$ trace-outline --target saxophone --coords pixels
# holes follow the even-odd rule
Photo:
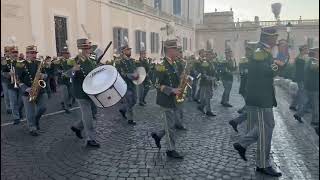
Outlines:
[[[46,86],[46,82],[44,80],[40,79],[42,69],[43,69],[45,62],[43,59],[42,60],[39,65],[32,84],[30,93],[29,94],[29,102],[35,102],[35,101],[37,98],[41,89],[41,88],[45,88]]]
[[[181,92],[180,94],[176,96],[176,101],[177,103],[181,103],[185,101],[185,96],[186,98],[188,88],[192,88],[190,84],[189,83],[193,81],[193,78],[189,75],[187,73],[188,62],[186,62],[186,64],[180,78],[180,83],[178,88],[179,88],[182,90],[182,94]]]

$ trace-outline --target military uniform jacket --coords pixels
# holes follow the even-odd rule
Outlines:
[[[20,68],[18,69],[17,70],[17,75],[20,81],[20,83],[23,83],[23,85],[20,85],[21,92],[23,96],[27,96],[29,95],[25,90],[30,87],[31,88],[37,71],[40,64],[40,61],[35,60],[28,62],[29,61],[24,61],[24,62],[20,64]],[[41,88],[39,94],[42,94],[46,92],[45,88]],[[46,74],[45,70],[43,67],[41,73]]]
[[[143,59],[140,58],[139,61],[136,66],[139,67],[137,66],[143,67],[145,68],[147,76],[146,77],[143,83],[145,85],[149,85],[150,83],[150,79],[149,75],[150,71],[150,65],[147,58]]]
[[[11,67],[11,60],[9,59],[4,60],[6,61],[6,64],[1,64],[1,82],[6,83],[8,84],[8,88],[10,88],[10,89],[14,87],[12,86],[10,76],[9,74]],[[15,62],[12,63],[15,67]]]
[[[235,68],[234,60],[226,60],[222,63],[221,74],[221,79],[227,81],[233,81],[233,71],[234,71],[236,67]]]
[[[87,58],[83,61],[79,61],[80,63],[80,70],[78,71],[73,72],[72,83],[72,88],[71,88],[75,98],[80,99],[89,99],[88,95],[83,91],[82,86],[83,82],[85,78],[96,66],[95,62],[92,59],[88,58]],[[73,65],[78,57],[78,56],[74,59],[68,60],[68,65]]]
[[[122,60],[118,61],[117,61],[115,66],[118,71],[122,77],[125,81],[127,85],[128,90],[135,91],[135,85],[132,80],[130,76],[130,74],[134,73],[136,68],[135,61],[134,59],[130,59],[122,58]]]
[[[240,95],[245,96],[246,92],[246,87],[248,75],[248,58],[244,57],[245,58],[242,58],[239,64],[240,80],[239,94],[242,94]]]
[[[296,82],[303,82],[304,80],[305,71],[304,73],[305,68],[305,62],[306,60],[302,57],[300,55],[296,58],[295,63],[295,78]]]
[[[253,54],[252,58],[249,58],[248,69],[248,76],[246,92],[246,105],[250,106],[254,106],[262,108],[271,108],[277,106],[275,95],[275,91],[273,83],[273,79],[276,74],[271,68],[271,64],[273,63],[273,58],[271,53],[262,48],[258,48]]]
[[[72,67],[73,66],[68,65],[67,61],[69,60],[65,60],[61,62],[57,68],[58,75],[57,73],[58,79],[58,83],[61,84],[69,86],[70,84],[70,73],[66,73],[69,72]]]
[[[191,72],[191,76],[195,78],[197,77],[200,72],[200,66],[201,62],[198,60],[199,61],[195,61],[192,66]]]
[[[156,67],[157,72],[156,76],[157,76],[156,82],[157,90],[157,94],[156,103],[162,107],[169,108],[175,108],[176,106],[176,98],[174,94],[167,94],[159,90],[162,85],[169,87],[170,88],[178,88],[180,81],[178,74],[177,67],[175,63],[172,64],[172,65],[168,62],[167,58],[164,58],[163,62],[161,64]]]
[[[319,63],[317,66],[316,64],[320,62],[315,62],[318,60],[311,58],[310,59],[306,64],[305,75],[305,82],[304,80],[305,89],[308,91],[314,92],[319,91]]]
[[[213,80],[212,78],[215,76],[215,72],[213,68],[213,64],[210,61],[204,60],[200,63],[199,70],[200,74],[201,72],[200,86],[212,86]]]

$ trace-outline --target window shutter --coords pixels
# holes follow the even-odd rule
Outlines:
[[[113,48],[118,51],[119,49],[118,50],[119,46],[119,41],[118,37],[119,39],[118,34],[118,28],[114,27],[116,28],[113,28]]]
[[[146,32],[140,32],[142,33],[142,37],[141,41],[144,42],[144,47],[147,52],[147,47],[146,36]]]
[[[160,48],[159,43],[159,34],[158,33],[154,34],[156,35],[155,38],[155,52],[158,53],[159,53],[159,46]]]

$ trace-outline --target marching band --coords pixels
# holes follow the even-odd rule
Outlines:
[[[65,113],[70,113],[70,107],[77,101],[81,111],[81,118],[70,128],[80,140],[84,138],[87,147],[99,148],[100,144],[96,140],[96,134],[93,122],[96,117],[97,107],[108,107],[122,100],[122,106],[119,111],[123,118],[131,125],[137,125],[134,116],[134,107],[137,102],[141,106],[147,106],[145,99],[150,88],[155,87],[157,92],[156,103],[160,107],[164,128],[151,134],[157,147],[161,149],[161,141],[164,136],[167,144],[166,153],[168,157],[181,159],[185,156],[176,149],[176,130],[187,130],[184,121],[184,104],[187,103],[186,99],[193,100],[199,104],[197,109],[209,117],[215,117],[210,101],[219,80],[223,83],[224,91],[220,102],[223,107],[230,108],[229,98],[232,87],[234,73],[237,69],[237,65],[230,48],[225,49],[225,59],[219,59],[213,50],[200,50],[198,60],[193,55],[189,59],[183,58],[182,49],[176,40],[168,40],[164,42],[164,48],[165,56],[160,64],[156,64],[147,57],[146,50],[141,46],[139,62],[131,58],[131,49],[126,41],[120,48],[121,55],[106,65],[101,65],[98,57],[94,54],[91,43],[87,38],[77,39],[77,46],[80,52],[75,58],[71,58],[67,46],[62,50],[61,57],[55,58],[37,58],[37,47],[33,45],[26,47],[26,59],[20,54],[16,46],[4,47],[4,55],[1,59],[1,80],[6,110],[12,117],[14,126],[19,124],[22,118],[22,109],[24,108],[30,134],[38,137],[40,130],[40,119],[46,111],[46,101],[55,94],[56,86],[60,86],[62,92],[61,105]],[[247,160],[245,155],[248,145],[258,142],[256,170],[269,175],[278,177],[282,175],[270,165],[270,151],[274,121],[272,108],[277,105],[273,82],[273,78],[286,66],[288,57],[285,51],[280,48],[285,42],[281,41],[277,44],[278,35],[274,27],[262,28],[260,42],[247,42],[245,52],[245,57],[241,58],[239,65],[240,79],[240,87],[239,92],[245,100],[245,106],[238,110],[240,116],[228,122],[234,130],[238,132],[237,126],[245,121],[247,125],[246,135],[241,137],[233,146],[243,160]],[[319,108],[319,48],[308,49],[305,45],[300,47],[300,54],[296,60],[298,72],[306,75],[302,78],[300,73],[297,80],[299,89],[296,99],[291,104],[290,109],[299,111],[293,116],[301,123],[308,101],[312,103],[312,122],[318,134],[319,118],[318,112]],[[106,88],[100,92],[96,89],[84,88],[90,85],[84,83],[91,77],[91,83],[100,84]],[[108,77],[119,76],[123,77],[116,83],[106,79],[102,72],[110,69]],[[272,54],[274,46],[279,48],[277,55]],[[309,101],[303,99],[307,94]],[[113,66],[116,70],[111,72]]]

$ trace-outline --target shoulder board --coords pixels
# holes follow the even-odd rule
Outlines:
[[[156,66],[156,70],[159,72],[165,72],[166,70],[165,66],[162,64],[157,64]]]
[[[253,54],[253,60],[261,61],[262,60],[266,59],[268,57],[268,53],[262,49],[258,48]]]
[[[21,68],[24,66],[24,62],[19,62],[19,60],[16,64],[16,67]]]
[[[68,65],[72,66],[76,64],[76,63],[75,59],[68,59],[67,61],[67,65]]]
[[[240,64],[245,63],[249,62],[247,61],[249,60],[245,57],[242,57],[239,62]]]

